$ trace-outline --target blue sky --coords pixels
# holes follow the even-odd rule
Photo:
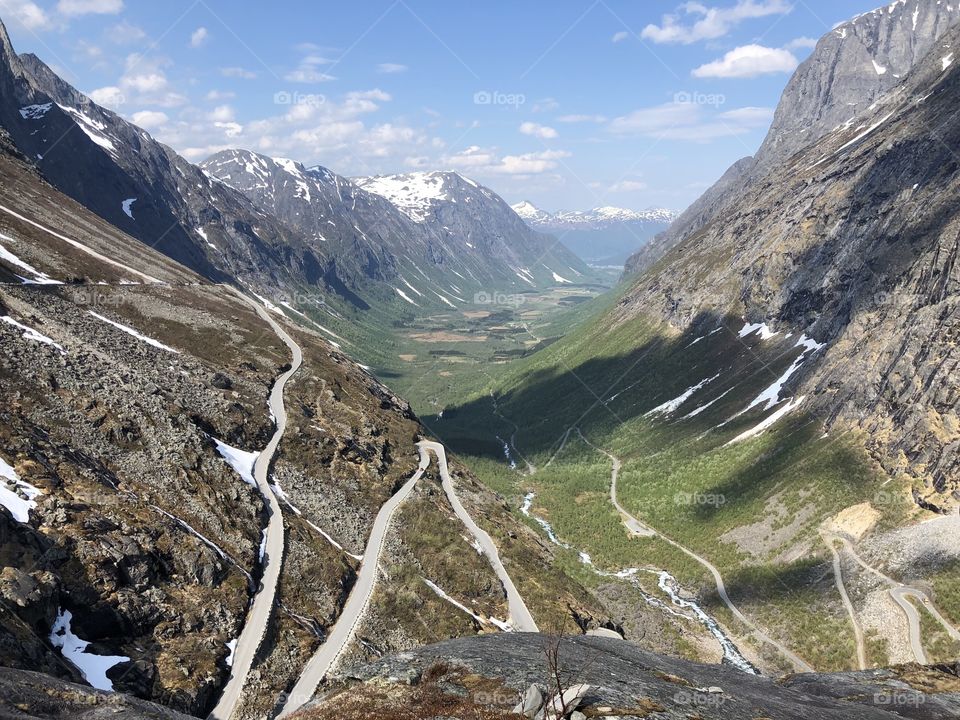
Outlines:
[[[239,0],[0,0],[0,13],[19,52],[35,52],[74,86],[135,122],[195,162],[222,148],[239,147],[328,167],[347,176],[453,168],[493,188],[512,203],[526,198],[548,210],[581,209],[609,204],[636,209],[659,206],[682,210],[732,163],[759,147],[790,71],[810,53],[813,42],[840,21],[878,6],[879,0],[584,0],[452,2],[436,0],[292,1],[266,3]]]

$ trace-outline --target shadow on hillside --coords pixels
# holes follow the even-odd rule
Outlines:
[[[651,427],[669,437],[701,435],[728,418],[774,381],[800,352],[791,342],[762,342],[758,336],[737,337],[744,321],[702,312],[679,337],[669,338],[652,332],[633,348],[618,352],[600,346],[606,336],[595,337],[589,346],[598,354],[571,368],[550,351],[519,362],[518,367],[529,367],[516,387],[496,398],[484,397],[444,410],[443,417],[431,416],[422,419],[434,434],[457,453],[503,460],[503,446],[498,437],[507,440],[516,433],[516,449],[527,456],[541,456],[554,452],[567,429],[578,426],[588,438],[608,437],[618,426],[635,420],[657,406],[682,395],[687,389],[719,373],[719,377],[701,389],[671,417],[651,419]],[[713,401],[726,391],[726,396],[693,418],[677,420],[697,406]],[[728,426],[731,431],[757,423],[757,414],[752,412]]]

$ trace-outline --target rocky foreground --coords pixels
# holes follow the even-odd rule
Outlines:
[[[553,709],[559,681],[566,702],[562,718],[656,718],[736,720],[880,720],[888,719],[947,720],[960,717],[960,679],[957,666],[908,666],[854,673],[792,675],[777,679],[749,675],[726,666],[706,665],[655,655],[623,640],[596,636],[563,637],[528,633],[487,635],[450,640],[386,658],[344,674],[328,686],[313,703],[295,716],[299,720],[430,720],[442,718],[488,719],[544,717],[544,708]],[[67,718],[93,720],[110,717],[125,720],[184,720],[190,717],[127,695],[104,693],[37,673],[0,668],[0,718]]]
[[[807,720],[859,720],[903,717],[924,720],[960,718],[960,678],[955,667],[904,667],[855,673],[791,675],[777,680],[749,675],[726,666],[706,665],[651,654],[624,640],[596,636],[554,637],[538,634],[499,634],[451,640],[380,660],[343,676],[297,717],[303,720],[348,720],[352,718],[500,718],[543,717],[544,707],[551,711],[558,695],[557,674],[565,697],[564,718],[623,717]]]

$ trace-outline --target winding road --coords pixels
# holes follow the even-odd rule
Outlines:
[[[857,655],[858,669],[863,670],[867,669],[867,658],[864,634],[853,604],[847,592],[842,569],[842,558],[834,543],[835,539],[826,532],[821,530],[821,537],[831,552],[835,585],[840,595],[853,629]]]
[[[500,559],[497,548],[489,534],[477,525],[462,504],[457,495],[449,472],[444,448],[440,443],[423,441],[419,445],[421,451],[425,449],[433,452],[437,455],[442,484],[447,497],[457,516],[478,542],[505,590],[507,597],[510,615],[508,620],[519,632],[539,632],[538,627]]]
[[[757,639],[774,647],[793,664],[796,669],[802,672],[815,672],[814,668],[788,648],[765,633],[742,613],[729,597],[723,578],[719,570],[706,559],[639,520],[624,509],[617,500],[616,483],[622,464],[618,458],[587,440],[578,427],[578,433],[589,446],[611,459],[613,466],[611,477],[611,500],[618,511],[626,528],[633,534],[641,534],[646,537],[658,537],[687,555],[708,570],[713,577],[718,594],[723,602],[738,620],[751,629],[752,633]]]
[[[325,641],[308,662],[291,692],[287,694],[283,707],[278,717],[283,718],[293,713],[311,699],[320,683],[335,666],[353,638],[369,604],[378,575],[380,558],[393,515],[410,493],[429,465],[431,456],[421,444],[420,448],[420,463],[416,472],[381,508],[376,517],[366,546],[358,575],[341,613]]]
[[[921,664],[928,664],[928,659],[923,647],[920,616],[916,606],[909,599],[917,599],[929,613],[944,629],[953,640],[960,642],[960,632],[946,620],[923,590],[897,581],[864,561],[856,551],[851,540],[848,536],[824,530],[822,533],[825,539],[832,541],[839,541],[859,565],[891,586],[889,590],[890,597],[900,607],[907,619],[911,650],[916,661]]]
[[[229,720],[241,696],[254,659],[267,629],[273,610],[283,558],[285,537],[281,508],[269,485],[268,478],[270,466],[285,430],[287,417],[283,397],[285,386],[302,365],[302,350],[296,343],[265,311],[259,304],[234,288],[227,286],[234,293],[253,307],[259,315],[288,347],[292,354],[291,368],[278,377],[269,395],[269,407],[275,419],[276,429],[265,449],[258,455],[254,468],[254,476],[258,489],[266,503],[269,517],[267,529],[261,584],[250,608],[233,655],[232,672],[216,706],[209,716],[211,720]]]
[[[340,615],[323,644],[308,662],[291,692],[287,694],[279,718],[287,717],[311,700],[321,682],[333,670],[354,637],[369,605],[379,572],[380,558],[393,515],[409,495],[430,464],[430,451],[437,456],[443,487],[455,513],[477,540],[506,591],[510,613],[510,621],[518,630],[536,632],[537,626],[502,563],[497,549],[489,535],[476,525],[459,500],[449,473],[444,447],[437,442],[423,441],[417,443],[420,456],[420,463],[416,472],[381,508],[376,517],[364,553],[358,576]]]

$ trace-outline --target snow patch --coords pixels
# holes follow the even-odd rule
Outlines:
[[[554,281],[563,284],[572,284],[572,282],[564,278],[555,272],[552,272],[552,274]]]
[[[225,662],[228,667],[232,667],[238,640],[236,638],[224,644],[230,652],[225,660]]]
[[[254,476],[254,467],[260,452],[249,452],[229,445],[213,437],[217,451],[224,460],[238,473],[245,483],[253,487],[258,487]]]
[[[15,320],[9,316],[0,316],[0,321],[17,328],[23,332],[23,337],[29,340],[52,346],[58,350],[63,355],[67,354],[64,348],[45,335],[34,329]]]
[[[8,250],[2,245],[0,245],[0,260],[6,261],[12,265],[33,275],[33,279],[29,279],[18,276],[24,284],[53,285],[63,284],[62,282],[53,280],[47,275],[43,273],[24,261]],[[0,233],[0,240],[11,242],[16,242],[10,237]]]
[[[725,444],[730,445],[755,437],[761,434],[783,417],[794,411],[798,407],[802,404],[806,396],[801,396],[785,403],[767,418],[754,427],[742,433]]]
[[[38,488],[22,480],[11,465],[7,463],[0,456],[0,476],[5,482],[0,485],[0,504],[8,510],[16,521],[23,523],[29,523],[29,512],[37,506],[35,499],[42,493]]]
[[[30,120],[35,120],[43,118],[49,111],[52,107],[53,103],[47,103],[43,104],[38,104],[30,105],[20,108],[19,111],[23,119]]]
[[[130,661],[130,657],[120,656],[105,656],[97,655],[87,651],[90,643],[81,639],[73,633],[71,628],[72,612],[60,609],[49,638],[51,645],[60,649],[62,656],[79,669],[85,680],[93,687],[102,691],[113,692],[113,685],[106,673],[117,664]]]
[[[137,200],[137,198],[130,198],[123,201],[122,206],[123,211],[126,215],[132,219],[135,219],[132,212],[132,206]]]
[[[740,338],[744,338],[754,333],[758,333],[762,340],[767,340],[777,335],[778,333],[772,330],[764,323],[758,323],[754,324],[746,323],[737,336]]]
[[[400,296],[402,298],[409,303],[415,306],[420,306],[413,300],[403,291],[398,288],[393,288]]]
[[[130,327],[109,319],[93,311],[88,311],[88,313],[97,319],[110,325],[135,338],[153,347],[176,354],[180,352],[154,339],[142,334],[136,330]]]
[[[699,383],[687,389],[683,394],[656,407],[644,414],[644,417],[651,417],[655,415],[661,415],[665,416],[673,413],[696,392],[720,376],[720,372],[712,377],[703,380]]]

